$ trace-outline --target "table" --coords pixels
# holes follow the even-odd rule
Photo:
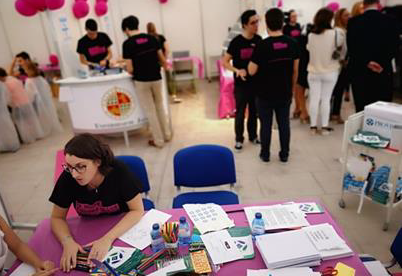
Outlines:
[[[77,242],[84,245],[94,240],[99,238],[112,228],[124,215],[112,216],[96,218],[83,218],[77,217],[67,219],[72,235]],[[51,260],[56,263],[59,263],[62,250],[61,246],[51,231],[49,219],[45,219],[39,224],[37,229],[28,244],[43,258]],[[250,260],[242,260],[224,264],[217,275],[222,276],[239,276],[246,275],[247,269],[264,269],[265,265],[257,248],[254,245],[255,254],[255,258]],[[350,257],[322,262],[321,266],[315,269],[321,270],[328,266],[335,266],[338,260],[356,269],[356,276],[361,276],[370,275],[366,268],[360,260],[356,252],[355,255]],[[234,219],[236,226],[245,226],[249,224],[243,211],[243,207],[247,206],[268,205],[277,204],[283,202],[268,202],[263,204],[235,205],[228,205],[222,206],[228,214],[230,218]],[[311,224],[330,223],[341,237],[350,245],[343,232],[325,208],[325,213],[321,214],[308,214],[307,219]],[[171,209],[163,211],[172,215],[170,221],[178,221],[180,216],[187,216],[184,209]],[[129,246],[119,240],[115,240],[114,245],[119,246]],[[11,273],[21,263],[17,260],[10,269]],[[74,271],[69,275],[85,275],[85,273]],[[62,272],[58,272],[54,275],[67,275]],[[145,252],[150,253],[149,246]],[[303,201],[298,202],[311,202],[315,200]],[[189,218],[186,219],[191,222]],[[319,202],[315,201],[322,206]]]
[[[220,79],[220,94],[218,108],[218,114],[219,118],[227,118],[235,116],[236,106],[234,95],[234,81],[233,72],[229,71],[230,70],[225,70],[220,60],[218,60],[217,63]]]

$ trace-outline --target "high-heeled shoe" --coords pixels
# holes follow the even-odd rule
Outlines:
[[[302,117],[300,117],[300,123],[303,124],[308,124],[310,120],[310,117],[308,116],[304,118]]]
[[[293,119],[297,119],[300,118],[301,112],[302,111],[294,111],[293,114]]]

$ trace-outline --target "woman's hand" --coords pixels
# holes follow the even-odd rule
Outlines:
[[[63,251],[62,256],[60,262],[60,267],[63,271],[64,272],[70,272],[70,270],[76,267],[77,259],[77,254],[79,250],[81,253],[85,253],[85,252],[81,246],[74,241],[72,237],[68,237],[68,238],[63,244]]]
[[[36,268],[36,273],[31,276],[44,276],[53,275],[57,270],[58,272],[59,268],[55,268],[55,266],[53,262],[49,261],[43,261],[40,267]]]
[[[114,240],[105,236],[85,246],[86,247],[92,246],[88,259],[89,264],[91,259],[95,259],[99,261],[103,260],[107,254]]]

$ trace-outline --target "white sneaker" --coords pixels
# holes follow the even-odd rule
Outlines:
[[[241,142],[236,142],[235,147],[235,149],[239,151],[242,150],[243,147],[243,143]]]

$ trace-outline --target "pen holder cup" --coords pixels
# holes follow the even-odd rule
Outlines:
[[[178,254],[178,241],[174,243],[169,243],[165,242],[165,248],[169,251],[169,255],[174,256]]]

